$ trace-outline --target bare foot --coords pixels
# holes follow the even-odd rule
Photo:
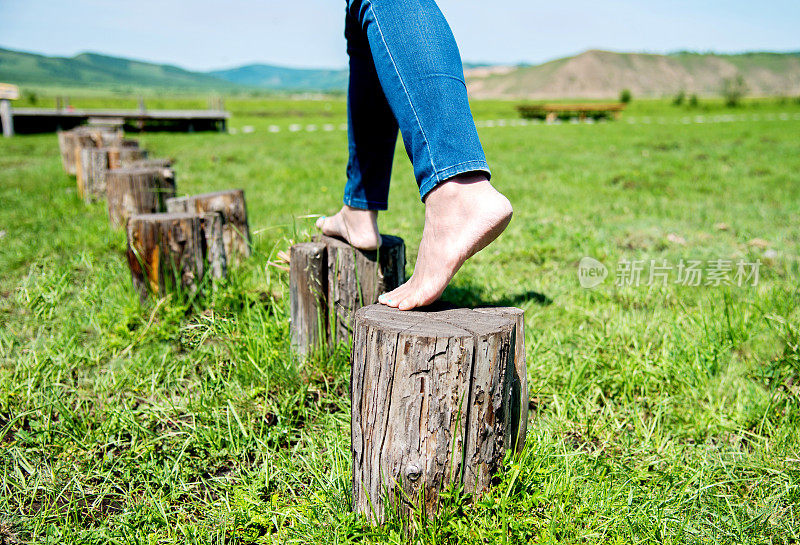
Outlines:
[[[341,237],[354,247],[365,250],[375,250],[381,245],[381,239],[377,224],[377,211],[363,210],[344,205],[340,211],[334,216],[319,218],[316,222],[316,227],[321,230],[324,235]]]
[[[493,188],[483,174],[472,174],[457,177],[439,185],[426,197],[425,224],[413,275],[405,284],[379,298],[380,303],[403,310],[407,310],[433,303],[438,299],[451,279],[465,261],[497,238],[504,230],[510,221],[513,211],[509,200]]]

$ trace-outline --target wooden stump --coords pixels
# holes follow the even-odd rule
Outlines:
[[[127,227],[128,250],[127,255],[134,285],[143,301],[150,292],[161,295],[171,291],[185,291],[193,294],[206,282],[225,275],[225,263],[221,237],[221,219],[218,214],[160,213],[135,215],[128,220]]]
[[[201,228],[205,241],[207,270],[211,275],[213,279],[218,279],[224,277],[227,273],[227,257],[224,246],[224,222],[221,214],[217,212],[208,212],[199,214],[201,221]]]
[[[290,331],[291,345],[294,352],[303,358],[316,351],[322,351],[326,347],[328,332],[327,309],[327,248],[323,242],[308,242],[292,245],[290,252],[290,300],[291,314]]]
[[[80,150],[80,160],[81,166],[78,170],[78,189],[85,201],[98,200],[106,197],[106,175],[109,170],[121,168],[125,164],[129,164],[134,161],[141,161],[148,155],[146,151],[133,146],[113,147],[85,147]]]
[[[72,141],[72,134],[68,131],[58,131],[57,135],[62,164],[63,168],[68,174],[73,175],[75,174],[75,160],[74,155],[75,147]]]
[[[510,436],[515,405],[520,400],[513,393],[517,340],[517,317],[512,313],[458,309],[439,311],[399,311],[378,304],[359,309],[355,316],[351,374],[351,430],[353,465],[352,493],[354,510],[378,522],[384,521],[387,501],[402,514],[408,514],[418,505],[430,516],[437,512],[440,491],[451,483],[463,484],[465,491],[479,495],[487,490],[508,449],[516,448],[518,438]]]
[[[292,247],[290,259],[290,291],[292,314],[291,343],[296,353],[303,356],[318,347],[349,340],[352,329],[352,318],[355,311],[364,306],[376,303],[380,295],[396,288],[404,282],[405,248],[402,238],[383,234],[383,244],[378,251],[357,250],[341,239],[320,235],[312,243],[302,243]],[[324,328],[317,324],[323,316]]]
[[[119,227],[124,225],[129,217],[138,214],[156,213],[165,210],[165,201],[175,195],[175,185],[174,174],[171,169],[157,168],[122,168],[108,171],[106,178],[106,188],[109,217],[112,226]]]
[[[138,158],[136,159],[121,159],[119,168],[172,168],[174,160],[165,158]]]
[[[251,243],[244,191],[240,189],[236,189],[191,196],[170,198],[166,203],[168,212],[194,212],[198,213],[213,212],[222,213],[224,246],[229,261],[237,262],[251,255]]]
[[[361,307],[377,303],[379,295],[390,291],[401,285],[405,280],[405,247],[402,238],[384,234],[382,245],[378,251],[366,251],[357,249],[340,239],[322,235],[316,238],[327,246],[328,262],[328,292],[327,296],[330,325],[330,340],[334,343],[348,340],[351,334],[353,314]]]
[[[86,200],[91,200],[92,196],[87,185],[87,178],[90,174],[86,169],[90,167],[86,164],[87,157],[84,151],[88,149],[110,147],[117,148],[123,146],[122,132],[117,131],[113,131],[106,129],[100,129],[93,127],[80,127],[75,129],[74,144],[75,148],[74,152],[75,168],[75,172],[78,194]]]
[[[99,127],[81,126],[71,130],[58,132],[58,139],[62,162],[62,164],[66,172],[71,175],[77,175],[80,161],[80,150],[86,147],[98,147],[118,145],[122,142],[122,132],[119,130],[115,130]]]
[[[529,404],[529,394],[527,380],[527,368],[525,358],[525,353],[524,313],[521,309],[513,307],[484,307],[475,309],[477,311],[492,314],[497,314],[514,318],[516,326],[516,339],[514,368],[511,375],[511,398],[513,402],[511,408],[509,432],[509,443],[514,445],[516,452],[521,452],[526,442]]]

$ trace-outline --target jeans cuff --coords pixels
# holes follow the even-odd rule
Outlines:
[[[473,172],[480,171],[486,173],[487,179],[491,179],[491,172],[485,160],[474,160],[463,162],[440,170],[436,172],[420,184],[420,196],[423,201],[427,194],[439,184],[448,180],[458,175]]]
[[[388,203],[384,202],[371,201],[362,199],[353,198],[345,196],[343,200],[344,204],[353,208],[362,210],[383,211],[388,210]]]

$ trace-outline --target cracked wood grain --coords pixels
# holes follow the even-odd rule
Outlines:
[[[221,237],[221,221],[218,214],[159,213],[135,215],[129,219],[126,230],[128,243],[127,256],[134,286],[144,301],[151,292],[161,296],[170,291],[182,290],[192,294],[201,288],[207,274],[212,279],[225,275],[226,266]]]
[[[378,522],[382,522],[389,507],[407,515],[418,505],[430,516],[438,510],[440,492],[451,483],[463,484],[466,491],[479,495],[487,490],[508,449],[516,448],[517,440],[509,430],[518,427],[514,406],[519,404],[519,395],[513,388],[517,359],[517,315],[513,309],[502,312],[463,309],[400,311],[379,305],[369,305],[355,312],[351,375],[351,432],[353,463],[352,493],[354,510]]]
[[[196,195],[170,198],[166,202],[166,208],[168,212],[179,212],[200,213],[217,212],[221,214],[223,223],[222,232],[225,251],[229,263],[237,263],[251,255],[251,239],[244,191],[240,189],[234,189]]]

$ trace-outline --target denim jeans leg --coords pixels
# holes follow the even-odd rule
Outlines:
[[[344,204],[358,209],[387,210],[388,196],[393,158],[397,142],[398,125],[381,87],[375,68],[367,37],[348,11],[345,26],[350,71],[347,106],[348,120],[349,159],[347,167],[347,181],[344,194]]]
[[[462,173],[480,171],[491,176],[470,110],[460,55],[451,29],[434,0],[349,0],[348,11],[366,34],[379,80],[386,98],[398,122],[407,152],[412,161],[422,199],[439,183]]]

